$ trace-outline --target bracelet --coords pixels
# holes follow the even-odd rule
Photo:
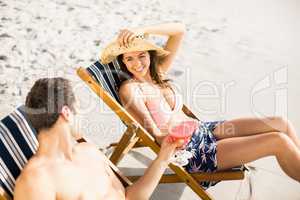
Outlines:
[[[145,33],[138,33],[137,35],[136,33],[136,38],[144,39],[148,38],[149,34]]]

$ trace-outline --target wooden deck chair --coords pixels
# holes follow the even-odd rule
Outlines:
[[[87,68],[80,67],[77,69],[77,73],[82,80],[115,112],[127,127],[126,130],[118,143],[114,143],[115,147],[110,159],[115,165],[121,160],[124,155],[128,153],[130,149],[137,147],[150,147],[155,153],[159,153],[160,147],[153,137],[129,114],[121,104],[118,94],[118,89],[123,78],[126,78],[126,74],[122,73],[118,64],[117,61],[104,65],[97,61]],[[173,183],[184,182],[202,199],[207,200],[214,199],[197,183],[200,181],[210,181],[233,180],[240,180],[244,178],[244,173],[247,168],[243,165],[227,171],[212,173],[196,173],[190,174],[182,167],[176,166],[172,164],[168,164],[172,171],[173,170],[174,174],[165,175],[161,178],[160,183]],[[195,115],[190,111],[185,104],[183,108],[184,113],[191,117],[197,119]],[[134,176],[128,177],[131,181],[135,181],[138,177]]]
[[[0,192],[0,200],[12,200],[14,191],[15,182],[21,171],[30,158],[37,150],[38,142],[35,135],[35,131],[27,120],[22,105],[10,114],[3,118],[0,122],[0,154],[1,158],[0,163],[0,179],[1,183]],[[112,169],[125,187],[131,185],[131,181],[124,176],[122,174],[117,168],[114,164],[108,160]],[[84,142],[87,141],[83,138],[77,141],[80,142]]]

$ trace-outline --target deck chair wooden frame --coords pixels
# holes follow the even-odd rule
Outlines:
[[[11,149],[13,151],[16,149],[20,149],[23,153],[23,146],[19,146],[19,142],[16,140],[21,140],[25,139],[25,134],[28,140],[28,137],[32,138],[34,142],[36,144],[37,140],[33,139],[34,136],[27,131],[30,130],[34,131],[33,130],[32,126],[31,129],[22,122],[27,121],[28,124],[28,120],[24,120],[25,116],[23,119],[19,118],[18,119],[18,120],[13,122],[14,124],[8,128],[8,126],[4,125],[5,124],[0,124],[1,128],[8,129],[4,132],[15,136],[11,136],[15,139],[15,140],[18,145],[17,146],[11,145],[9,149]],[[125,176],[122,173],[117,167],[117,166],[110,161],[107,157],[105,157],[110,167],[123,185],[125,187],[132,185],[132,182]],[[0,186],[0,200],[12,200],[13,194],[8,194],[11,192],[9,192],[4,189],[5,183],[1,182],[1,184],[4,184]],[[77,140],[78,143],[87,142],[86,138],[81,138]],[[2,170],[5,168],[1,168],[1,171],[0,175],[5,179],[3,174],[5,174],[4,170],[3,172]],[[16,132],[22,133],[20,134],[24,136],[24,137],[19,136],[21,135],[16,136]],[[34,152],[33,150],[27,158],[28,160]],[[7,166],[8,170],[11,171],[10,166],[4,165]],[[4,155],[3,160],[7,159],[5,158],[4,158],[7,154],[1,154]],[[16,116],[16,112],[14,110],[14,116]],[[25,142],[26,145],[30,143]],[[1,156],[1,163],[3,162]],[[8,149],[5,149],[5,151],[8,150]],[[9,117],[5,117],[6,119]],[[18,111],[20,111],[19,108]],[[10,116],[11,118],[11,113]],[[16,119],[18,118],[13,118]],[[11,151],[6,151],[9,152]],[[2,123],[2,119],[1,122]]]
[[[80,67],[77,70],[78,76],[85,82],[92,91],[104,101],[104,103],[114,111],[127,127],[121,138],[118,143],[112,144],[115,148],[110,158],[113,163],[117,165],[120,160],[133,148],[138,147],[148,147],[157,154],[159,153],[160,147],[151,134],[146,130],[127,112],[123,106],[102,87],[92,76],[86,68]],[[206,200],[211,200],[214,198],[209,194],[199,185],[198,181],[204,181],[239,180],[244,179],[244,173],[247,169],[245,165],[238,168],[226,171],[219,172],[213,173],[189,173],[182,167],[171,164],[169,164],[169,167],[175,174],[163,175],[159,183],[174,183],[185,182],[201,199]],[[183,112],[187,115],[196,119],[198,118],[190,111],[185,104],[183,107]],[[137,176],[127,176],[132,181],[134,181],[140,177]]]

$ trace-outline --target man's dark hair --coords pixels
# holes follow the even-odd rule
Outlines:
[[[61,112],[63,106],[68,106],[71,110],[71,111],[75,112],[74,103],[75,105],[75,96],[72,89],[71,83],[69,80],[62,78],[59,77],[55,78],[43,78],[36,81],[28,94],[26,98],[25,109],[26,107],[26,113],[33,126],[36,130],[38,132],[43,129],[47,129],[52,127],[58,119]]]

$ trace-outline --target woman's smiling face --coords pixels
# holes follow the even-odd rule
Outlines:
[[[150,55],[148,51],[137,51],[133,52],[125,53],[124,52],[122,60],[124,64],[125,64],[127,69],[133,76],[137,78],[141,78],[145,76],[147,73],[149,69],[150,65]]]

